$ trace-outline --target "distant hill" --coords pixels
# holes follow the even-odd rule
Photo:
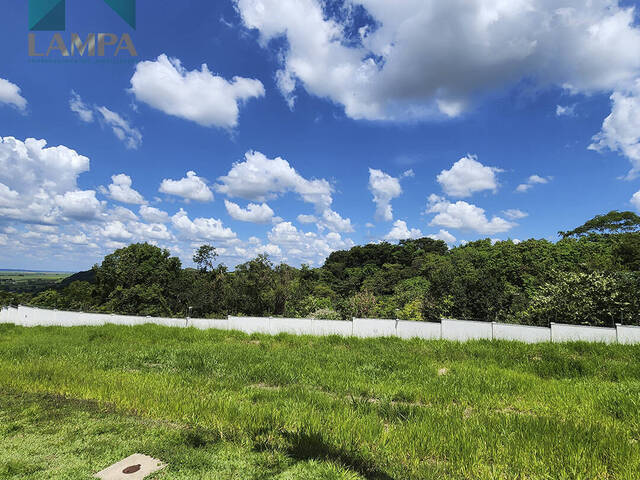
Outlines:
[[[82,281],[91,283],[95,283],[96,278],[95,277],[95,273],[92,269],[87,271],[79,272],[72,275],[62,280],[58,283],[59,288],[64,288],[76,281]]]
[[[31,273],[64,274],[68,274],[73,272],[65,271],[56,271],[38,270],[16,269],[0,269],[0,272],[8,272],[27,273]]]

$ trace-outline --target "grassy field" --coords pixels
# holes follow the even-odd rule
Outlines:
[[[9,280],[17,282],[24,281],[35,280],[58,281],[70,276],[70,273],[44,272],[0,271],[0,281],[5,280]]]
[[[170,465],[151,479],[381,479],[492,479],[551,480],[638,479],[640,470],[640,346],[580,344],[528,345],[500,342],[403,341],[395,338],[361,340],[355,339],[246,335],[241,333],[146,326],[134,327],[24,328],[0,324],[0,479],[81,479],[135,452],[153,455]]]
[[[70,276],[70,273],[40,272],[12,271],[0,271],[0,290],[2,290],[19,293],[32,292],[37,292],[53,287],[62,280]]]

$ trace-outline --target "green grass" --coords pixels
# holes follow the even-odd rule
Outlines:
[[[67,273],[45,272],[26,272],[4,271],[0,271],[0,281],[7,280],[5,281],[24,282],[35,280],[42,280],[55,282],[61,280],[70,276],[71,274]]]
[[[492,479],[551,480],[638,479],[640,470],[640,346],[582,344],[528,345],[504,342],[403,341],[395,338],[361,340],[357,339],[247,335],[241,333],[147,326],[133,327],[24,328],[0,324],[0,479],[81,479],[135,452],[153,455],[170,465],[152,478],[163,479]]]

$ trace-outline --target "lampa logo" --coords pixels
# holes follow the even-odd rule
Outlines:
[[[36,34],[29,32],[29,57],[49,57],[52,53],[57,52],[63,57],[84,56],[96,56],[96,44],[97,46],[97,56],[104,57],[109,46],[116,47],[113,56],[117,56],[121,51],[126,50],[132,56],[138,55],[130,35],[126,32],[121,35],[113,33],[89,33],[84,39],[77,33],[72,33],[67,43],[60,33],[56,33],[51,37],[47,51],[39,50],[36,41]],[[66,31],[66,0],[29,0],[29,31]],[[105,3],[132,28],[136,29],[136,0],[100,0]]]
[[[66,29],[66,0],[29,0],[29,29],[32,31],[61,31]],[[136,29],[136,0],[102,0],[109,6],[126,22],[133,28]]]

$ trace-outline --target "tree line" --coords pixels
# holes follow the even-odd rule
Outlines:
[[[261,255],[231,270],[218,262],[215,246],[202,245],[192,257],[197,268],[183,268],[180,260],[165,250],[149,244],[133,244],[109,254],[89,272],[84,272],[78,281],[68,281],[62,286],[35,294],[0,293],[0,303],[21,303],[50,308],[140,315],[215,318],[231,315],[274,316],[337,319],[360,317],[436,321],[442,318],[472,319],[546,326],[550,322],[611,326],[616,323],[635,324],[640,323],[640,217],[633,213],[613,211],[596,217],[572,231],[560,232],[561,238],[558,242],[531,239],[523,242],[480,240],[449,249],[444,242],[427,238],[401,241],[397,244],[381,242],[332,253],[321,267],[274,265],[266,255]]]

